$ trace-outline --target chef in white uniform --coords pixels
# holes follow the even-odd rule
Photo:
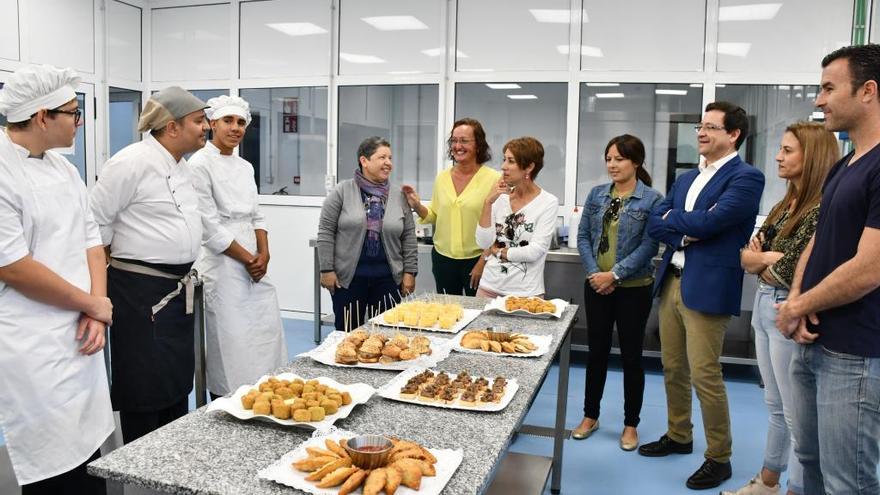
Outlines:
[[[188,413],[188,395],[192,389],[194,370],[194,320],[192,312],[192,268],[201,244],[202,226],[197,197],[184,155],[204,146],[208,126],[204,111],[206,104],[181,87],[170,87],[153,94],[146,104],[138,123],[139,132],[151,131],[141,141],[125,147],[106,162],[90,197],[90,205],[105,245],[109,247],[111,259],[108,271],[108,293],[113,301],[116,317],[110,329],[111,372],[111,397],[114,409],[119,410],[124,443],[128,443]]]
[[[240,385],[253,383],[265,374],[287,363],[287,352],[275,287],[266,275],[269,253],[266,223],[258,205],[258,194],[252,165],[233,151],[243,138],[251,118],[248,103],[239,96],[223,96],[209,99],[207,113],[213,133],[212,140],[189,159],[198,193],[204,231],[202,254],[196,268],[203,280],[206,305],[206,338],[207,384],[213,398],[232,392]]]
[[[73,70],[43,66],[27,66],[13,73],[0,93],[0,110],[9,123],[6,129],[0,128],[0,421],[15,475],[25,495],[40,493],[105,493],[104,480],[86,475],[86,463],[98,457],[100,446],[115,429],[103,356],[105,324],[111,321],[112,305],[106,295],[106,273],[103,250],[98,228],[89,210],[86,188],[75,167],[52,149],[71,146],[82,117],[75,94],[79,79]]]

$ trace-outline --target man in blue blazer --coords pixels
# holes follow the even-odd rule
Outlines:
[[[707,104],[701,123],[696,126],[699,151],[704,160],[697,169],[688,172],[676,180],[664,201],[655,208],[648,221],[649,235],[666,245],[654,292],[660,297],[660,334],[668,417],[668,431],[657,441],[643,445],[639,450],[640,454],[653,457],[692,452],[691,385],[695,388],[700,403],[707,445],[704,464],[687,480],[686,486],[693,489],[704,489],[718,486],[731,476],[730,458],[732,450],[728,404],[720,360],[725,329],[732,315],[739,315],[743,273],[740,263],[740,250],[748,241],[754,227],[764,184],[764,174],[739,158],[737,150],[748,135],[748,117],[743,109],[726,101]]]

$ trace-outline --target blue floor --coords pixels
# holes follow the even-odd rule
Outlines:
[[[562,488],[564,493],[591,494],[680,494],[695,493],[684,487],[685,479],[700,466],[705,443],[698,408],[693,415],[695,426],[693,455],[646,459],[635,452],[623,452],[617,444],[623,426],[622,375],[617,366],[609,372],[599,430],[585,441],[566,440],[564,451]],[[736,489],[752,477],[760,468],[767,425],[766,412],[754,369],[745,367],[725,368],[734,437],[733,450],[733,478],[723,485],[722,489]],[[662,374],[655,360],[645,360],[652,369],[648,372],[639,434],[643,442],[655,440],[665,432],[666,414]],[[526,424],[552,426],[555,419],[558,367],[554,366],[527,417]],[[583,365],[576,363],[571,368],[566,425],[573,429],[581,420],[585,374]],[[314,347],[311,321],[285,319],[284,323],[290,358]],[[552,457],[552,439],[519,434],[510,450]],[[699,403],[695,398],[694,407],[699,408]],[[195,407],[191,395],[191,408]],[[4,440],[0,434],[0,446]],[[705,493],[717,493],[716,489]]]

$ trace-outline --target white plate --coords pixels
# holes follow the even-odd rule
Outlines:
[[[522,334],[538,347],[537,349],[528,353],[506,353],[486,352],[479,349],[469,349],[461,346],[461,341],[467,332],[461,332],[452,339],[452,349],[459,352],[486,355],[494,356],[515,357],[523,358],[538,357],[548,352],[553,338],[552,335],[542,335]]]
[[[457,403],[449,404],[434,402],[424,402],[416,398],[408,399],[400,397],[400,390],[408,381],[412,377],[424,371],[424,368],[410,368],[396,376],[388,383],[380,388],[377,392],[378,395],[388,399],[433,407],[455,409],[471,411],[485,411],[494,412],[503,410],[511,401],[518,389],[518,384],[515,379],[507,379],[506,390],[499,403],[487,404],[477,404],[474,406],[464,406]],[[458,373],[452,373],[447,370],[432,370],[435,374],[441,371],[445,371],[453,377]],[[485,377],[491,382],[494,377]]]
[[[206,411],[213,411],[218,410],[223,411],[239,419],[246,420],[254,419],[273,422],[282,425],[303,427],[324,430],[329,429],[337,419],[347,418],[356,405],[366,403],[375,392],[374,388],[369,385],[360,383],[345,385],[326,377],[315,378],[320,383],[341,391],[349,392],[352,398],[352,404],[341,406],[335,414],[327,415],[324,420],[313,422],[299,422],[292,419],[282,420],[270,415],[255,415],[252,410],[244,409],[241,403],[241,399],[251,388],[258,388],[258,384],[266,380],[271,376],[275,376],[280,380],[292,380],[298,378],[309,380],[292,373],[282,373],[277,375],[265,375],[258,380],[256,385],[244,385],[238,388],[231,397],[222,397],[211,402]]]
[[[431,367],[436,365],[450,354],[450,339],[426,336],[430,340],[432,353],[428,355],[421,355],[417,359],[405,361],[396,361],[388,364],[380,363],[358,363],[354,365],[341,364],[335,361],[335,355],[338,344],[346,337],[346,332],[334,331],[328,335],[320,345],[299,356],[307,356],[320,363],[331,366],[344,367],[355,367],[373,369],[398,371],[405,370],[413,366]],[[409,336],[410,332],[404,331],[403,333]]]
[[[504,296],[493,299],[484,307],[484,311],[500,314],[520,316],[526,317],[547,319],[552,318],[560,318],[564,310],[569,303],[561,299],[555,299],[549,300],[556,306],[556,311],[552,313],[548,312],[536,313],[532,313],[523,309],[511,311],[507,311],[505,304],[508,296]]]
[[[330,432],[316,432],[311,438],[270,465],[258,472],[257,476],[262,479],[268,480],[310,493],[318,495],[336,495],[340,487],[336,487],[328,489],[318,488],[315,482],[306,481],[305,477],[309,474],[294,469],[290,464],[295,461],[307,457],[306,447],[313,447],[326,448],[324,440],[328,438],[332,440],[336,440],[358,436],[357,434],[335,429]],[[401,485],[395,493],[401,495],[436,495],[440,494],[463,460],[463,450],[439,449],[427,448],[437,459],[435,466],[436,476],[422,478],[420,488],[416,491]],[[362,493],[362,487],[355,493]]]
[[[392,325],[384,321],[383,317],[384,313],[370,319],[369,322],[377,324],[386,327],[397,328],[401,328],[405,329],[410,328],[428,331],[446,333],[456,333],[463,329],[481,314],[483,310],[475,309],[463,309],[463,316],[456,324],[449,329],[443,329],[439,327],[439,323],[437,323],[431,327],[412,327],[401,324],[397,325]]]

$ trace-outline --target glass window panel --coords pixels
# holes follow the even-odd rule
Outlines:
[[[819,72],[822,57],[836,48],[850,44],[853,2],[838,2],[832,8],[827,0],[780,0],[770,3],[759,3],[754,0],[720,0],[718,32],[718,49],[717,69],[721,71],[742,72]]]
[[[504,144],[511,139],[524,136],[532,136],[541,142],[545,150],[544,167],[536,180],[539,185],[556,196],[560,202],[564,202],[564,179],[566,139],[567,83],[517,83],[518,89],[491,89],[487,83],[461,83],[456,85],[455,119],[470,117],[479,120],[483,126],[492,152],[492,167],[499,170],[503,157],[502,149]],[[508,96],[518,96],[529,99],[513,99]]]
[[[50,64],[59,67],[71,67],[81,72],[95,73],[95,25],[96,19],[93,0],[19,0],[19,6],[27,4],[29,28],[21,31],[27,38],[29,56],[25,59],[31,63]]]
[[[111,87],[109,94],[109,147],[111,156],[126,146],[141,140],[141,134],[137,132],[137,124],[141,109],[141,92],[132,90]]]
[[[142,52],[141,19],[142,9],[114,0],[107,3],[107,71],[108,75],[133,80],[141,80],[141,58]]]
[[[19,49],[19,29],[18,0],[0,0],[0,10],[3,14],[0,18],[0,58],[12,60],[19,60],[20,56]]]
[[[223,79],[229,78],[230,72],[228,51],[230,31],[230,4],[216,4],[184,7],[154,8],[151,11],[151,26],[152,80],[157,81]]]
[[[729,101],[741,106],[750,117],[750,135],[738,151],[745,161],[752,164],[765,174],[765,187],[761,202],[760,214],[767,214],[775,203],[783,198],[786,186],[785,182],[777,177],[777,165],[775,158],[786,127],[797,121],[810,119],[815,109],[814,102],[819,86],[783,85],[732,85],[728,85],[716,88],[716,99]]]
[[[260,194],[319,196],[325,195],[325,182],[327,167],[327,87],[301,87],[295,88],[240,89],[240,96],[249,102],[252,116],[252,121],[239,148],[239,154],[253,165]]]
[[[871,34],[870,38],[872,43],[876,43],[880,42],[880,1],[874,0],[872,7]]]
[[[457,15],[457,71],[525,70],[568,70],[570,1],[566,0],[544,0],[537,2],[530,0],[459,0]]]
[[[362,1],[343,0],[340,6],[340,52],[339,56],[340,74],[379,74],[439,73],[445,62],[442,33],[445,26],[441,13],[442,1],[382,0]]]
[[[76,92],[79,108],[82,112],[82,119],[83,125],[78,128],[76,134],[73,147],[62,150],[57,150],[63,154],[77,169],[82,180],[86,182],[86,151],[85,140],[87,128],[94,122],[94,117],[92,112],[91,105],[86,106],[85,94]]]
[[[330,44],[331,0],[271,0],[269,1],[241,2],[240,7],[240,73],[242,78],[276,77],[314,75],[328,75],[330,71]]]
[[[391,143],[394,167],[390,181],[398,185],[406,184],[415,186],[420,196],[430,198],[436,172],[438,107],[439,103],[439,87],[435,85],[389,85],[385,86],[345,86],[339,88],[339,115],[337,175],[339,181],[352,178],[357,166],[357,148],[365,138],[372,136],[383,137]]]
[[[0,127],[5,127],[7,123],[7,121],[5,115],[0,114]],[[0,89],[2,89],[4,85],[4,84],[1,80],[0,83]],[[7,74],[0,71],[0,75],[7,76]]]
[[[582,24],[582,43],[581,66],[583,70],[691,71],[700,71],[703,66],[705,19],[705,0],[665,0],[661,2],[646,2],[642,0],[622,0],[615,2],[600,0],[585,0]],[[627,39],[621,43],[622,35]]]
[[[664,193],[680,171],[695,167],[699,162],[693,125],[701,119],[702,87],[698,84],[642,84],[586,83],[581,85],[580,96],[580,116],[578,149],[577,204],[583,204],[589,192],[594,186],[609,182],[604,160],[605,147],[611,138],[623,134],[631,134],[642,140],[646,151],[645,168],[652,175],[653,187]]]

